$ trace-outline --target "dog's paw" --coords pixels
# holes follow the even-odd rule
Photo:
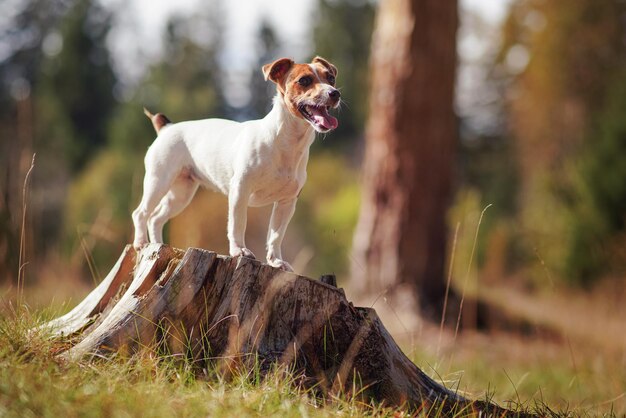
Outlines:
[[[256,259],[255,255],[248,249],[243,247],[238,247],[230,250],[230,255],[233,257],[237,257],[241,256],[249,258]]]
[[[143,240],[135,240],[133,243],[133,247],[137,253],[138,252],[140,251],[148,245],[148,242]]]
[[[275,258],[273,259],[268,259],[267,261],[270,266],[289,272],[293,272],[294,271],[291,265],[287,262],[281,259]]]

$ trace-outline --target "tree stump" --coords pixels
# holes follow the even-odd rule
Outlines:
[[[373,309],[355,307],[347,300],[343,290],[323,282],[283,271],[251,259],[226,257],[203,249],[191,248],[184,252],[162,244],[151,244],[138,254],[128,245],[106,278],[71,312],[44,325],[54,337],[66,340],[68,348],[58,355],[65,359],[75,361],[110,355],[129,355],[142,350],[154,350],[191,359],[200,369],[208,365],[226,373],[233,368],[259,362],[262,370],[274,364],[287,365],[302,373],[308,383],[323,392],[349,392],[355,387],[360,396],[393,406],[425,411],[431,408],[450,413],[463,411],[469,415],[483,412],[497,417],[511,412],[488,402],[468,400],[431,379],[405,356],[383,325]]]

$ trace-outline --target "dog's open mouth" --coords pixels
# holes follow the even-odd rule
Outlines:
[[[298,109],[305,119],[309,121],[318,132],[326,132],[337,128],[338,124],[337,119],[329,114],[330,106],[301,105]]]

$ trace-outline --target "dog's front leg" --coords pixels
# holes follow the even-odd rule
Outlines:
[[[287,262],[282,259],[281,246],[287,227],[294,213],[297,199],[292,199],[287,201],[274,203],[272,214],[270,220],[267,239],[267,262],[272,266],[288,271],[293,271],[293,269]]]
[[[244,256],[246,257],[255,258],[254,254],[245,247],[245,233],[247,222],[247,209],[250,194],[246,188],[242,186],[241,181],[233,181],[230,190],[228,198],[229,203],[228,220],[228,230],[229,252],[232,257]]]

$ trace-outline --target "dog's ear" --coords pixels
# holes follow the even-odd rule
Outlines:
[[[317,56],[311,61],[314,63],[318,63],[325,67],[334,77],[336,77],[338,72],[336,67],[327,60],[319,56]]]
[[[281,58],[271,63],[264,65],[262,68],[265,80],[270,80],[278,84],[285,76],[294,63],[293,59],[285,58]]]

